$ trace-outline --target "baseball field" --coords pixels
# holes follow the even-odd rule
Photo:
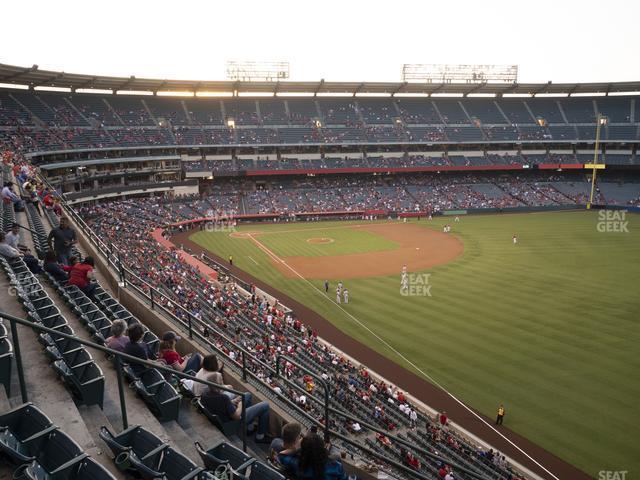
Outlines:
[[[627,213],[627,233],[619,226],[620,218],[606,220],[614,227],[603,228],[597,212],[575,211],[571,212],[474,216],[448,217],[402,223],[397,221],[312,222],[239,226],[235,231],[199,232],[190,236],[192,241],[225,259],[232,254],[234,265],[312,309],[343,331],[401,366],[438,385],[490,418],[502,402],[506,408],[505,426],[595,477],[603,470],[626,470],[640,474],[640,326],[640,218]],[[336,304],[336,284],[341,280],[348,291],[349,303]],[[404,286],[400,283],[403,264],[409,272]],[[443,233],[444,224],[451,224],[451,233]],[[324,280],[331,284],[325,295]]]

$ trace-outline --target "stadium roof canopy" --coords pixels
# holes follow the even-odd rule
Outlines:
[[[32,88],[60,88],[72,90],[87,89],[109,90],[115,93],[119,91],[172,92],[187,92],[193,94],[200,92],[213,92],[234,95],[238,93],[263,95],[270,94],[348,94],[353,95],[364,94],[380,95],[413,94],[417,95],[448,94],[453,95],[486,94],[499,96],[505,94],[521,94],[526,95],[551,94],[568,95],[594,93],[602,94],[630,92],[635,93],[640,92],[640,82],[580,83],[544,83],[540,84],[522,83],[418,83],[396,82],[326,82],[322,80],[314,82],[293,82],[196,81],[151,79],[131,77],[118,77],[77,74],[40,70],[37,65],[30,67],[23,67],[0,64],[0,83]]]

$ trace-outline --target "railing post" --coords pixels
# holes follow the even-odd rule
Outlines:
[[[188,318],[188,324],[189,338],[192,339],[193,339],[192,322],[192,315],[189,311]]]
[[[116,355],[116,368],[118,385],[120,405],[121,409],[121,413],[123,428],[125,431],[128,427],[128,421],[126,407],[126,402],[124,392],[124,386],[122,368],[122,363],[120,357]]]
[[[119,270],[120,280],[124,287],[126,288],[126,283],[125,272],[121,259],[120,251],[117,252],[117,257]]]
[[[246,382],[247,382],[247,378],[246,361],[246,354],[244,350],[242,352],[242,373],[243,381]]]
[[[150,295],[150,307],[153,311],[154,309],[154,288],[152,287],[151,286],[149,291]]]
[[[324,440],[325,444],[328,444],[330,440],[329,425],[329,402],[330,402],[328,385],[325,382],[324,387],[325,413],[325,417]]]
[[[241,401],[242,410],[241,415],[241,426],[242,432],[241,436],[243,445],[243,450],[246,454],[247,450],[247,442],[246,438],[247,434],[246,413],[247,404],[245,395],[240,395]]]
[[[24,373],[22,361],[20,345],[18,335],[17,327],[17,323],[13,319],[9,319],[11,325],[13,345],[19,382],[21,393],[22,402],[24,403],[28,402],[28,398]]]

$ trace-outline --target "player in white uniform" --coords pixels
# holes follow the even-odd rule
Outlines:
[[[513,243],[514,245],[517,244],[518,240],[517,236],[515,233],[512,238]]]
[[[345,287],[343,294],[344,303],[347,304],[349,303],[349,294],[347,289]]]

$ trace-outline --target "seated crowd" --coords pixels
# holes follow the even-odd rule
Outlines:
[[[362,418],[381,429],[396,433],[423,425],[442,430],[440,439],[425,448],[435,452],[440,450],[439,441],[457,450],[459,455],[478,455],[476,448],[463,448],[467,441],[452,430],[447,430],[417,409],[399,389],[374,379],[365,368],[358,366],[328,345],[318,340],[317,332],[287,314],[276,304],[270,304],[258,295],[244,296],[233,283],[218,284],[202,276],[196,269],[185,262],[176,251],[164,249],[148,233],[168,222],[178,222],[190,218],[182,217],[168,200],[157,197],[111,202],[81,209],[81,213],[94,231],[107,242],[112,242],[120,250],[123,260],[147,283],[138,283],[136,278],[129,279],[144,290],[149,283],[156,286],[163,294],[157,302],[183,320],[190,313],[205,336],[236,365],[241,355],[239,345],[255,356],[247,361],[247,369],[272,388],[274,393],[285,395],[301,409],[323,422],[321,393],[316,387],[314,380],[287,361],[283,366],[283,373],[296,384],[295,388],[275,378],[262,364],[274,366],[277,354],[284,353],[300,363],[322,372],[343,412]],[[238,399],[223,398],[220,392],[206,392],[194,386],[194,393],[202,395],[202,404],[223,418],[233,420],[238,414]],[[366,435],[367,429],[335,414],[329,426],[346,435]],[[269,405],[250,407],[256,421],[258,438],[269,438],[260,426]],[[176,345],[169,345],[160,353],[175,358],[175,364],[188,369],[190,360],[173,353]],[[209,364],[206,356],[196,374],[201,378],[217,371],[217,363]],[[222,380],[216,376],[211,377],[215,384]],[[116,338],[123,333],[113,332]]]

